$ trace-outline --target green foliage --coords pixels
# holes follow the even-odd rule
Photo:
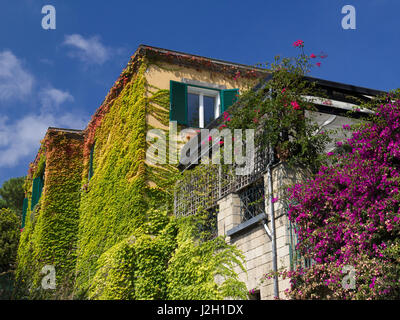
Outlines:
[[[37,165],[37,167],[33,175],[33,178],[36,178],[41,176],[44,175],[45,168],[46,164],[46,158],[45,154],[42,154],[40,157],[39,161]]]
[[[14,273],[16,265],[16,261],[18,246],[20,235],[20,221],[15,212],[9,209],[0,209],[0,300],[5,299],[11,299],[13,291]]]
[[[12,178],[4,182],[0,190],[0,208],[5,207],[9,208],[14,211],[18,214],[20,214],[22,210],[22,204],[24,197],[24,192],[23,188],[25,177],[20,177],[16,178]]]
[[[148,218],[147,222],[138,229],[135,234],[128,237],[111,248],[101,255],[98,261],[98,270],[91,284],[89,295],[89,299],[166,299],[167,278],[166,275],[167,264],[176,245],[175,241],[176,229],[172,218],[168,217],[166,211],[150,210],[147,214]]]
[[[238,279],[237,274],[232,270],[236,264],[244,271],[243,260],[244,259],[240,251],[233,246],[227,244],[222,237],[217,237],[213,239],[204,241],[209,238],[208,234],[203,232],[199,232],[199,226],[201,231],[205,225],[209,224],[208,215],[200,210],[199,214],[181,218],[178,223],[180,228],[177,237],[178,247],[169,263],[167,272],[168,282],[168,299],[195,299],[199,300],[210,299],[222,299],[228,297],[246,299],[247,295],[247,290],[245,284]]]
[[[102,121],[101,125],[96,129],[93,168],[94,174],[88,185],[87,191],[82,194],[80,210],[78,253],[76,269],[77,273],[76,289],[79,295],[85,294],[90,286],[89,277],[97,272],[98,265],[97,260],[108,250],[128,237],[145,222],[148,202],[158,196],[156,191],[149,188],[146,183],[145,169],[146,125],[146,83],[143,74],[146,68],[144,64],[137,73],[117,97]]]
[[[65,146],[62,141],[45,144],[46,158],[42,155],[31,177],[39,176],[45,168],[46,174],[45,188],[41,199],[33,212],[28,210],[25,228],[19,249],[17,279],[21,297],[34,298],[117,299],[193,299],[203,297],[222,298],[226,296],[243,296],[244,287],[230,267],[241,261],[239,252],[220,238],[199,243],[193,232],[187,233],[189,220],[181,223],[172,216],[173,191],[171,187],[177,179],[177,169],[171,165],[153,166],[145,162],[146,132],[152,128],[145,118],[150,114],[162,124],[168,126],[169,91],[150,87],[145,79],[146,61],[142,61],[135,73],[129,77],[131,65],[124,72],[123,86],[119,86],[118,94],[114,92],[101,116],[96,114],[87,136],[93,139],[88,148],[93,147],[93,175],[88,182],[89,155],[78,153],[66,163],[64,157],[53,157],[55,152],[60,152]],[[55,264],[57,277],[57,291],[44,293],[39,286],[41,278],[40,271],[44,264]],[[202,287],[197,295],[192,283],[189,287],[192,292],[189,296],[181,296],[182,285],[172,275],[182,280],[188,276]],[[226,278],[221,285],[214,284],[216,274]],[[190,247],[194,260],[185,258],[185,249]],[[25,186],[27,193],[31,184],[27,178]],[[189,270],[200,270],[192,275]],[[83,150],[79,145],[76,150]]]
[[[316,109],[311,102],[303,97],[308,96],[323,96],[323,92],[318,92],[315,83],[304,80],[304,76],[309,70],[311,66],[308,57],[302,52],[297,58],[285,58],[275,57],[275,62],[268,67],[272,77],[267,81],[263,80],[258,85],[258,90],[250,89],[243,93],[238,102],[228,111],[230,116],[226,122],[227,128],[254,129],[256,133],[256,144],[262,148],[273,147],[279,160],[286,161],[290,167],[304,166],[316,171],[325,158],[320,156],[330,139],[327,132],[316,134],[319,126],[306,117],[306,113]]]
[[[55,133],[50,135],[44,143],[46,147],[46,158],[42,156],[37,169],[44,168],[40,163],[46,163],[45,187],[38,205],[32,211],[28,208],[25,228],[22,234],[18,254],[17,280],[20,297],[39,298],[68,298],[72,292],[76,255],[76,246],[78,227],[80,190],[82,168],[82,141],[78,139],[73,139],[62,133]],[[42,276],[41,271],[45,265],[54,265],[56,272],[57,291],[42,290],[41,285]]]
[[[8,209],[0,209],[0,273],[8,271],[15,268],[15,266],[17,251],[20,234],[19,225],[20,227],[20,222],[16,214],[12,210]]]
[[[7,204],[5,200],[1,198],[0,199],[0,209],[7,208]]]

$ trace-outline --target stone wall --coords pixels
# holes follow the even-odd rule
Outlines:
[[[218,221],[218,235],[227,235],[227,241],[231,244],[235,245],[241,250],[245,257],[245,267],[248,273],[244,273],[239,267],[235,270],[238,274],[240,279],[245,282],[249,290],[254,289],[260,292],[260,299],[274,299],[273,283],[273,279],[266,279],[262,282],[263,276],[272,270],[272,250],[271,241],[263,225],[267,220],[267,226],[271,231],[271,225],[269,217],[265,221],[269,213],[268,188],[268,182],[266,174],[264,177],[265,195],[265,212],[267,215],[260,215],[242,224],[240,210],[240,199],[238,194],[229,194],[218,202],[219,206]],[[273,197],[279,200],[273,204],[275,213],[275,230],[277,249],[277,264],[278,270],[281,268],[290,268],[290,249],[289,222],[287,218],[286,205],[287,187],[295,183],[302,181],[306,176],[305,172],[289,170],[286,165],[280,164],[272,169],[273,185]],[[279,279],[278,285],[279,291],[279,298],[285,298],[284,292],[289,286],[289,279],[285,280]]]

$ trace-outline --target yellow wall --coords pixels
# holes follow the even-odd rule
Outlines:
[[[150,63],[145,73],[146,80],[150,90],[147,92],[148,98],[154,88],[165,90],[170,90],[170,80],[181,82],[183,78],[216,85],[221,85],[228,89],[239,89],[240,92],[255,85],[256,79],[240,78],[234,80],[232,75],[229,75],[218,72],[205,70],[198,70],[169,63],[161,62],[155,62],[158,64]],[[152,111],[148,111],[146,114],[146,121],[149,126],[163,130],[168,131],[169,127],[157,120]],[[198,134],[194,128],[192,132],[188,132],[184,138],[180,141],[178,141],[178,151],[193,137]],[[148,167],[159,168],[159,165],[150,164],[147,158],[145,162]],[[149,179],[146,183],[151,187],[155,187],[157,184]]]
[[[255,79],[250,80],[246,78],[239,78],[235,81],[232,76],[213,71],[203,70],[197,70],[194,68],[189,68],[167,63],[161,62],[158,65],[150,64],[146,72],[146,79],[149,85],[156,87],[160,89],[165,89],[169,90],[170,86],[170,80],[181,82],[183,78],[193,80],[225,86],[228,89],[238,88],[241,92],[250,86],[254,85],[256,81]],[[169,129],[157,121],[149,112],[147,115],[147,122],[157,128],[166,130]]]

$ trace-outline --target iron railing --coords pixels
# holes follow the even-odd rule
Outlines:
[[[254,166],[249,174],[241,175],[236,174],[237,166],[231,165],[200,165],[201,170],[197,167],[191,170],[187,170],[183,176],[182,180],[178,181],[175,187],[174,202],[174,214],[177,216],[185,216],[195,214],[199,208],[208,209],[216,206],[219,200],[231,193],[239,193],[244,189],[249,186],[256,183],[262,179],[269,161],[269,156],[264,150],[256,150],[254,157]]]

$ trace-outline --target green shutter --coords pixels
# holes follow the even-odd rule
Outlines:
[[[221,113],[223,113],[225,111],[238,100],[239,89],[227,89],[225,90],[221,90]]]
[[[92,178],[93,174],[93,165],[94,149],[94,145],[93,145],[90,152],[89,165],[88,180],[90,180]]]
[[[25,225],[25,220],[28,207],[28,198],[24,198],[23,202],[22,211],[22,218],[21,229],[23,229]]]
[[[37,203],[38,203],[41,196],[42,191],[44,183],[43,178],[42,176],[41,176],[34,179],[32,185],[32,191],[31,208],[32,212]]]
[[[184,125],[188,125],[187,114],[187,84],[183,83],[170,80],[170,121],[177,121],[177,123]]]

